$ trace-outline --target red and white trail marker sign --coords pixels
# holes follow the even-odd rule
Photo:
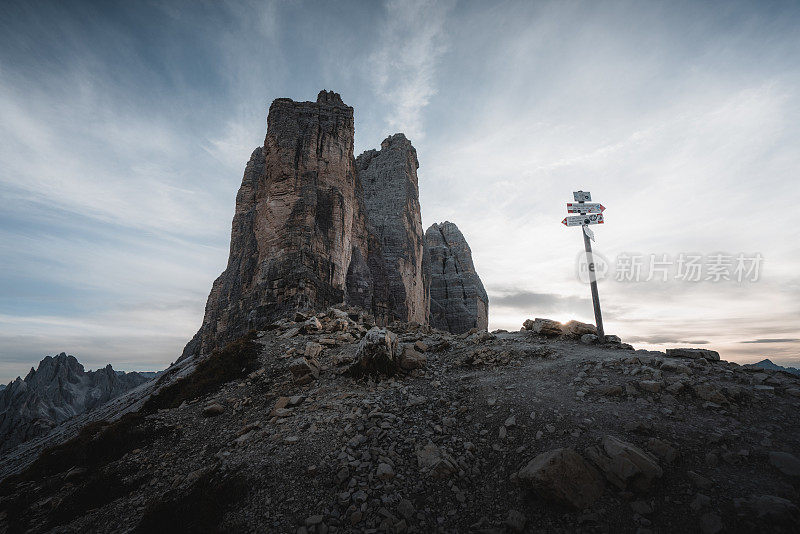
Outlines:
[[[602,213],[592,213],[592,214],[569,216],[562,220],[562,224],[566,226],[579,226],[599,224],[604,224],[604,219]]]
[[[598,203],[567,203],[567,212],[570,213],[588,214],[591,213],[602,213],[605,209],[605,207]]]
[[[598,337],[600,342],[604,342],[604,334],[595,269],[590,239],[594,241],[594,234],[588,225],[604,224],[603,212],[606,208],[598,203],[591,203],[591,193],[583,191],[573,192],[575,203],[567,203],[567,212],[581,214],[565,217],[561,223],[568,227],[581,226],[587,259],[592,297]]]

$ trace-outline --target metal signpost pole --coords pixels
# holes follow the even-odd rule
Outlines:
[[[566,226],[581,226],[584,242],[591,289],[598,340],[602,343],[605,339],[600,306],[595,267],[590,240],[595,238],[588,225],[604,224],[603,212],[606,208],[598,203],[591,203],[591,192],[578,191],[573,193],[575,203],[567,203],[567,213],[577,213],[581,215],[567,217],[561,222]]]
[[[587,259],[591,290],[598,338],[600,342],[604,342],[604,332],[598,292],[597,283],[593,258],[592,249],[589,237],[586,231],[587,226],[582,226],[582,231]]]

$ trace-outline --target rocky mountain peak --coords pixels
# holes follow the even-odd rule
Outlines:
[[[430,311],[429,288],[424,268],[425,240],[421,220],[417,171],[419,165],[416,150],[403,133],[392,134],[381,143],[381,150],[370,150],[354,159],[354,108],[345,105],[337,92],[322,90],[314,102],[296,102],[287,98],[276,99],[269,108],[265,144],[252,152],[237,196],[228,264],[210,291],[202,326],[184,350],[181,360],[193,355],[205,354],[238,338],[251,329],[259,329],[298,310],[319,309],[343,303],[370,311],[379,325],[401,320],[427,324]]]
[[[425,243],[428,269],[430,278],[430,323],[433,327],[456,333],[462,333],[474,328],[485,331],[488,327],[488,296],[474,266],[471,250],[464,236],[454,223],[446,221],[432,224],[425,233]]]
[[[400,133],[387,137],[381,144],[381,151],[369,150],[357,158],[356,167],[362,188],[369,232],[380,245],[380,260],[386,283],[386,308],[376,311],[376,315],[383,315],[387,323],[394,320],[409,321],[426,324],[428,319],[428,292],[424,277],[423,257],[424,253],[424,237],[420,208],[417,170],[419,166],[416,151],[404,134]]]
[[[339,93],[333,91],[321,90],[318,94],[316,102],[319,104],[327,104],[346,107]]]
[[[45,356],[36,369],[31,368],[24,380],[19,377],[0,392],[0,451],[8,450],[22,442],[45,433],[62,422],[78,414],[89,411],[149,379],[136,373],[116,373],[110,364],[96,371],[85,372],[83,365],[73,356],[62,352],[56,356]]]

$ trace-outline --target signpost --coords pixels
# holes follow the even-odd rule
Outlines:
[[[600,204],[589,203],[591,199],[591,192],[577,191],[572,194],[577,204],[567,203],[567,213],[579,213],[583,215],[566,217],[562,222],[565,226],[581,226],[587,259],[592,298],[599,342],[604,342],[604,334],[595,269],[590,239],[594,241],[594,234],[588,225],[604,223],[602,212],[605,208]]]

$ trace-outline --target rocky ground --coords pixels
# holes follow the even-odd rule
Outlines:
[[[89,458],[73,454],[68,443],[0,484],[0,531],[17,532],[411,532],[797,532],[800,482],[800,380],[785,373],[756,370],[713,359],[713,353],[635,351],[620,342],[599,345],[579,328],[557,332],[547,323],[530,323],[520,332],[472,332],[457,336],[407,324],[390,326],[397,336],[371,328],[368,317],[331,309],[327,314],[278,323],[255,337],[257,359],[234,369],[240,376],[194,397],[203,387],[172,379],[171,399],[150,404],[99,430],[83,431],[79,450],[98,450]],[[169,373],[161,381],[165,389],[170,382]]]

